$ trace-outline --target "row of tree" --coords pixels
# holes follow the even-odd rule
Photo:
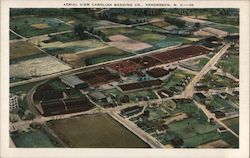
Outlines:
[[[99,36],[102,40],[106,41],[109,39],[107,39],[105,34],[99,30],[95,30],[93,27],[88,27],[81,24],[79,24],[75,26],[74,29],[74,33],[81,39],[86,39],[92,36],[88,34],[88,33],[92,34]],[[85,32],[89,32],[87,33]]]

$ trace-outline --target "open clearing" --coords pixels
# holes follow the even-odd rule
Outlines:
[[[10,65],[10,76],[13,77],[23,77],[42,76],[59,72],[71,69],[71,67],[59,61],[54,58],[49,56],[44,56],[46,57],[43,57],[32,59],[27,60],[19,62],[16,64],[14,64]]]
[[[33,27],[37,29],[45,29],[49,27],[49,25],[47,24],[42,23],[40,24],[36,24],[30,25]]]
[[[85,51],[81,53],[73,54],[65,54],[61,55],[66,62],[70,64],[74,67],[80,67],[88,65],[96,64],[107,61],[113,60],[130,56],[133,54],[125,52],[114,47],[106,47],[102,49],[97,49],[90,51]]]
[[[54,131],[59,138],[71,147],[80,148],[138,148],[145,148],[150,147],[136,136],[124,127],[114,120],[107,114],[97,114],[95,115],[87,115],[66,119],[61,120],[51,121],[47,123],[50,128]]]
[[[204,144],[198,146],[198,148],[226,148],[230,146],[230,144],[229,144],[223,140],[221,139],[214,141]]]
[[[109,42],[110,45],[114,46],[126,51],[130,51],[134,52],[148,48],[152,47],[152,46],[146,43],[145,43],[131,39],[127,37],[120,34],[112,36],[109,37],[109,39],[113,42]]]
[[[25,59],[29,56],[33,56],[39,54],[43,54],[43,52],[42,52],[32,44],[28,42],[23,41],[19,41],[21,42],[10,43],[10,59],[12,60],[17,59],[21,59],[21,58]]]

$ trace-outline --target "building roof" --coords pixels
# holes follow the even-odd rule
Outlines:
[[[71,75],[68,75],[60,77],[61,80],[64,80],[73,85],[77,85],[85,83],[85,82],[81,80],[76,76]]]
[[[93,92],[95,93],[91,93],[90,96],[93,98],[99,100],[104,99],[107,97],[101,92]]]
[[[195,95],[201,99],[205,99],[207,97],[202,93],[197,93],[193,94]]]
[[[123,73],[123,74],[127,75],[131,73],[135,72],[141,68],[142,68],[142,66],[129,60],[126,60],[122,61],[114,63],[107,65],[107,67],[114,70],[114,71]]]

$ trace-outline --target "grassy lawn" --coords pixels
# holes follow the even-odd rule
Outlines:
[[[117,147],[124,148],[148,148],[149,146],[136,136],[124,127],[114,120],[107,114],[98,114],[94,115],[87,115],[75,117],[72,118],[48,122],[48,126],[56,133],[59,138],[67,144],[72,147],[79,148],[119,148]]]
[[[223,123],[224,123],[231,129],[236,133],[239,134],[239,117],[235,117],[237,118],[227,119],[229,120],[224,120]]]
[[[21,17],[15,17],[10,20],[10,28],[12,29],[19,34],[20,34],[25,37],[30,37],[53,33],[63,31],[70,30],[73,28],[59,21],[52,17],[43,17],[27,16],[23,17],[23,16]],[[41,28],[37,28],[30,26],[34,24],[42,24],[47,25],[47,27]]]
[[[40,131],[28,131],[30,132],[20,133],[16,134],[11,136],[16,146],[16,147],[25,148],[50,148],[55,147],[55,146],[47,135]]]
[[[234,76],[239,78],[239,56],[233,55],[235,56],[230,55],[227,59],[223,59],[219,61],[218,66],[223,70],[227,72],[232,74]]]

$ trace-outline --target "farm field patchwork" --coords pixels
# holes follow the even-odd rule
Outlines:
[[[52,17],[45,17],[27,16],[19,16],[21,17],[16,16],[18,17],[13,17],[10,21],[10,28],[17,33],[25,37],[31,37],[36,36],[58,32],[63,31],[70,30],[73,28],[61,22],[57,19]]]
[[[106,114],[98,114],[94,115],[89,115],[79,116],[72,118],[62,120],[52,121],[47,123],[50,128],[57,134],[59,138],[71,147],[82,148],[84,147],[89,148],[110,148],[114,147],[127,148],[144,148],[149,146],[128,130],[117,122],[112,119],[111,117]],[[71,130],[76,129],[78,130]]]

